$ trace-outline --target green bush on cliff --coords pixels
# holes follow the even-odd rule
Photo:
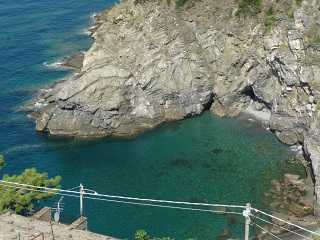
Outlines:
[[[176,7],[179,8],[185,5],[189,0],[176,0]]]
[[[9,185],[5,183],[0,183],[0,213],[8,211],[13,211],[20,214],[26,214],[34,209],[34,203],[37,201],[49,198],[53,196],[54,192],[49,193],[45,192],[34,191],[30,191],[30,188],[24,187],[11,187],[14,185]],[[57,188],[61,180],[61,176],[57,176],[53,178],[49,178],[47,173],[42,173],[38,172],[34,167],[30,169],[26,169],[22,174],[18,175],[4,175],[2,179],[4,181],[19,183],[27,184],[36,186]],[[4,166],[4,160],[3,156],[0,156],[0,166]]]
[[[254,16],[260,13],[262,5],[262,0],[239,0],[238,10],[237,15],[240,16]]]
[[[306,39],[306,43],[311,46],[319,46],[320,44],[320,32],[318,24],[315,23],[310,26],[309,27],[305,33]]]
[[[138,240],[174,240],[174,239],[166,237],[160,238],[155,237],[151,237],[146,231],[142,230],[138,230],[135,235],[135,238],[133,239]]]
[[[3,155],[0,155],[0,169],[2,169],[5,165],[5,163]]]
[[[267,10],[266,15],[264,20],[264,24],[267,30],[270,31],[272,27],[276,24],[277,20],[277,19],[274,15],[273,8],[271,7]]]

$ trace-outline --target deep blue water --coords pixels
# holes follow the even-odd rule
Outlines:
[[[238,119],[221,119],[207,113],[200,117],[180,122],[167,124],[132,139],[107,139],[95,140],[63,139],[43,135],[35,132],[33,122],[27,118],[25,114],[16,110],[26,101],[30,99],[36,90],[72,73],[66,71],[49,68],[43,63],[52,63],[64,57],[86,49],[90,46],[91,40],[84,32],[90,23],[90,16],[115,2],[108,0],[40,0],[22,0],[18,1],[0,0],[0,153],[4,154],[8,165],[4,171],[11,173],[20,173],[24,168],[35,167],[42,171],[47,171],[50,176],[58,174],[63,178],[62,187],[66,189],[76,186],[81,182],[87,187],[102,193],[119,194],[139,197],[175,200],[244,204],[250,202],[258,207],[265,208],[263,194],[269,188],[271,179],[279,177],[287,169],[284,161],[289,155],[288,149],[277,141],[274,136],[254,123]],[[161,209],[85,200],[85,213],[89,220],[89,230],[124,238],[131,238],[136,229],[145,229],[158,236],[169,236],[181,239],[192,237],[199,239],[213,239],[227,227],[234,234],[240,234],[242,229],[241,218],[232,219],[224,216],[167,209]],[[65,209],[62,215],[63,221],[70,222],[78,216],[78,200],[65,197]]]

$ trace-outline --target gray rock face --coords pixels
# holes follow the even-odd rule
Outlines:
[[[316,184],[320,184],[320,174],[317,166],[320,165],[320,143],[317,124],[320,96],[320,27],[320,1],[305,1],[299,6],[292,0],[272,2],[264,0],[261,13],[256,17],[242,18],[236,16],[238,2],[233,0],[218,1],[204,0],[178,10],[168,1],[134,1],[128,0],[122,2],[99,16],[98,24],[92,28],[94,42],[92,46],[85,54],[81,71],[70,79],[59,83],[39,95],[34,112],[37,130],[57,135],[67,135],[86,136],[131,135],[156,126],[163,122],[180,119],[199,114],[208,109],[221,116],[235,116],[242,112],[253,114],[268,122],[270,129],[275,132],[280,141],[290,145],[301,144],[312,161]],[[265,26],[266,13],[271,4],[274,4],[275,21],[270,32]],[[318,203],[320,203],[320,193],[317,192]],[[288,14],[289,9],[293,14]]]
[[[304,147],[305,153],[311,161],[311,165],[313,172],[315,183],[315,202],[319,204],[315,204],[315,212],[317,216],[320,216],[320,162],[320,134],[319,121],[320,117],[319,113],[318,113],[308,132],[307,132],[305,136]]]
[[[37,119],[37,131],[48,130],[51,134],[88,136],[123,135],[131,135],[148,128],[154,127],[162,122],[180,119],[190,116],[199,114],[211,105],[213,82],[210,75],[205,56],[200,54],[202,50],[192,29],[177,18],[174,10],[166,7],[166,11],[158,4],[150,3],[149,10],[145,10],[143,6],[127,2],[115,7],[110,12],[106,13],[106,19],[93,36],[96,40],[85,56],[81,73],[69,80],[59,84],[45,95],[46,108],[40,109],[40,115]]]

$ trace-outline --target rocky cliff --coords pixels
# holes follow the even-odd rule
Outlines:
[[[181,119],[199,114],[208,109],[221,116],[235,116],[243,112],[253,114],[262,119],[281,141],[290,145],[302,145],[307,158],[311,159],[316,187],[316,198],[320,204],[320,190],[317,186],[320,182],[320,56],[320,0],[288,0],[276,1],[226,0],[222,1],[204,0],[197,1],[193,0],[125,0],[99,16],[96,26],[92,28],[94,41],[92,46],[85,54],[81,71],[68,80],[59,83],[50,89],[44,90],[39,96],[35,105],[34,114],[37,130],[57,135],[67,135],[86,136],[131,135],[156,126],[163,122]]]

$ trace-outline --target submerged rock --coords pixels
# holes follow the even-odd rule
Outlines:
[[[300,176],[292,174],[285,174],[281,181],[272,181],[272,187],[269,194],[272,200],[270,204],[271,208],[275,211],[295,216],[295,217],[302,218],[313,214],[313,209],[312,202],[308,199],[307,192],[307,185],[305,180],[300,178]]]
[[[298,143],[298,139],[297,134],[293,131],[283,131],[281,132],[277,132],[276,135],[280,141],[288,145],[293,145],[297,143]]]
[[[231,239],[232,234],[231,233],[229,229],[224,229],[222,233],[221,232],[217,238],[219,240],[226,240]]]

